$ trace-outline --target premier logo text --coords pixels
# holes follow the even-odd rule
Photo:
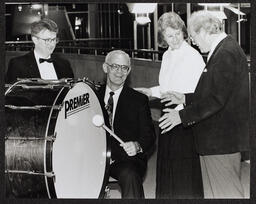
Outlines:
[[[65,102],[65,119],[71,115],[72,115],[85,109],[90,107],[89,94],[90,93],[86,93],[79,96],[73,98],[66,101]]]

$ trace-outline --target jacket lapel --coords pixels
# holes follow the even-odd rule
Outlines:
[[[128,97],[126,97],[127,92],[127,88],[128,87],[124,86],[120,94],[116,108],[115,113],[113,124],[114,128],[117,122],[118,120],[119,122],[121,118],[120,117],[122,108],[124,107],[124,102],[125,104],[128,99]]]
[[[120,122],[121,112],[122,108],[126,105],[124,105],[127,101],[128,97],[126,97],[127,93],[127,88],[128,87],[124,86],[120,94],[117,105],[115,112],[113,124],[114,130],[116,127],[116,125],[119,120]],[[99,96],[98,94],[99,99],[102,103],[103,113],[106,114],[104,99],[105,95],[106,85],[103,85],[99,90]],[[105,122],[108,127],[109,125],[108,120],[105,121]]]
[[[103,102],[104,105],[104,99],[106,87],[106,85],[102,85],[100,88],[98,94],[99,92],[98,97],[99,95],[99,100]]]
[[[34,57],[34,52],[32,51],[28,53],[28,64],[29,62],[28,70],[29,74],[28,75],[32,77],[30,78],[41,78],[38,66],[36,62],[35,55]]]
[[[60,67],[57,59],[56,61],[56,59],[52,54],[53,64],[54,68],[58,79],[64,78],[63,77],[61,69],[61,65]]]

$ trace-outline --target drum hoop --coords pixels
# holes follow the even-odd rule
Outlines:
[[[45,134],[45,138],[47,138],[49,136],[54,135],[54,132],[56,124],[57,118],[58,118],[59,110],[56,110],[52,108],[59,102],[62,102],[65,97],[70,89],[66,87],[62,87],[55,99],[53,103],[53,105],[49,113],[46,129]],[[44,158],[44,172],[53,171],[52,164],[51,165],[52,157],[52,146],[53,145],[49,144],[53,142],[45,140],[45,146],[44,151],[45,149]],[[50,178],[46,176],[45,175],[46,190],[47,188],[48,197],[51,198],[57,198],[57,195],[55,190],[54,181],[54,177]],[[51,150],[50,151],[49,155],[47,155],[47,149]],[[56,118],[51,116],[55,115],[52,113],[56,113]]]
[[[106,157],[105,174],[103,180],[102,189],[101,187],[99,198],[104,198],[105,194],[106,187],[108,183],[109,179],[110,171],[110,164],[111,152],[110,139],[106,133]]]
[[[104,197],[106,193],[106,188],[109,181],[110,171],[110,165],[111,151],[111,147],[110,142],[111,142],[110,138],[107,133],[105,133],[106,137],[106,159],[105,172],[103,180],[102,187],[100,191],[99,198],[104,198]],[[97,93],[97,89],[96,86],[92,86],[93,84],[93,83],[88,84],[85,82],[88,86],[92,89],[96,96],[100,105],[100,107],[102,114],[104,114],[103,111],[98,94],[95,93]]]

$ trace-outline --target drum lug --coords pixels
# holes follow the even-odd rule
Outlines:
[[[58,111],[62,111],[60,110],[62,109],[64,105],[64,100],[59,106],[59,107]]]
[[[53,180],[55,180],[55,176],[54,172],[46,172],[45,175],[46,177],[53,178]]]
[[[82,80],[82,82],[86,83],[87,84],[92,88],[97,90],[101,87],[100,86],[99,84],[95,84],[94,81],[89,80],[89,79],[84,77]]]
[[[55,109],[59,110],[57,111],[61,111],[61,109],[62,109],[64,104],[63,103],[57,106],[59,107]]]
[[[47,136],[46,139],[48,141],[53,142],[57,139],[56,138],[57,133],[55,131],[54,135]]]

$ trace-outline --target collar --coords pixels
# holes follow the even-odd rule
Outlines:
[[[37,62],[39,65],[39,58],[49,59],[51,56],[48,56],[48,58],[43,58],[45,57],[39,56],[41,55],[34,50],[34,55]]]
[[[223,39],[227,37],[227,34],[224,32],[222,32],[222,34],[221,32],[213,42],[211,46],[211,48],[207,58],[207,60],[208,62],[213,52],[218,45]]]
[[[176,49],[172,50],[174,49],[171,49],[170,45],[168,48],[168,52],[175,53],[179,52],[179,51],[184,49],[182,48],[185,48],[187,44],[185,40],[184,39],[180,47],[181,48]]]
[[[111,91],[115,93],[114,96],[119,96],[123,88],[123,86],[118,89],[114,91],[110,89],[108,85],[106,85],[106,89],[105,94],[106,95],[108,96]]]

